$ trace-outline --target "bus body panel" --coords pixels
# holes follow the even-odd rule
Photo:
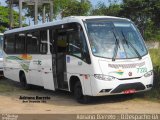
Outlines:
[[[111,59],[96,57],[94,56],[92,52],[90,43],[86,28],[84,23],[85,19],[100,18],[102,17],[87,17],[86,18],[82,17],[73,17],[67,18],[61,21],[46,24],[33,27],[22,28],[22,32],[23,31],[27,30],[31,30],[46,27],[53,27],[56,25],[62,25],[63,28],[63,24],[75,22],[80,24],[82,26],[87,44],[91,61],[91,65],[85,62],[79,58],[66,54],[66,65],[67,71],[63,74],[67,74],[67,79],[63,80],[68,83],[69,88],[64,90],[66,90],[71,91],[70,86],[71,88],[70,80],[72,76],[74,76],[78,77],[81,83],[84,96],[85,95],[94,96],[98,96],[118,94],[124,94],[125,91],[117,92],[112,92],[120,86],[124,87],[124,88],[129,85],[132,89],[132,85],[135,87],[134,85],[143,86],[144,84],[145,89],[141,90],[137,90],[134,92],[146,91],[150,89],[151,89],[151,87],[147,87],[147,85],[153,85],[153,75],[152,75],[148,77],[144,77],[144,74],[148,72],[153,70],[152,64],[151,61],[149,54],[146,55],[141,58],[143,59],[129,59],[119,60],[117,59],[114,61]],[[36,55],[28,54],[27,58],[31,59],[29,60],[16,62],[12,60],[7,60],[7,57],[13,55],[9,55],[5,54],[4,56],[5,58],[4,62],[5,70],[4,72],[6,77],[16,81],[19,81],[19,72],[20,70],[24,71],[26,76],[27,80],[27,83],[42,86],[46,89],[54,90],[58,89],[57,83],[57,79],[54,76],[56,69],[54,64],[53,57],[55,57],[54,54],[49,53],[44,55],[42,54]],[[113,67],[119,64],[131,64],[133,63],[140,64],[144,63],[146,64],[141,66],[145,68],[144,72],[135,74],[138,70],[143,72],[143,70],[137,68],[131,69],[133,68],[128,68],[124,70],[127,72],[122,71],[122,68],[117,69],[113,68]],[[96,78],[95,79],[95,75],[103,75],[110,76],[115,79],[113,80],[108,81],[104,80],[100,80]],[[20,65],[19,62],[23,64],[28,64],[29,61],[29,66],[28,71],[25,71],[25,69],[21,69],[23,65]],[[12,30],[5,34],[9,34],[16,31]],[[51,43],[48,42],[48,50]],[[108,68],[109,64],[115,64],[110,66],[113,66]],[[121,18],[121,19],[129,21],[130,20],[126,19]],[[118,80],[123,78],[125,79],[126,77],[126,80]],[[127,79],[134,77],[135,77],[135,79]],[[114,17],[111,19],[119,19]],[[16,30],[19,31],[17,32],[21,31],[21,29]],[[129,75],[130,73],[128,72],[131,72],[131,76]],[[130,88],[126,88],[127,91]],[[106,18],[110,18],[108,17],[103,17]],[[14,55],[17,56],[21,56],[19,55]],[[147,72],[146,70],[147,67]]]
[[[80,80],[83,87],[83,94],[86,95],[92,95],[91,88],[91,80],[90,76],[92,73],[92,69],[91,65],[90,65],[86,63],[82,60],[78,58],[73,56],[67,55],[66,57],[67,61],[65,62],[67,62],[67,66],[68,80],[69,81],[71,76],[77,76]]]
[[[3,46],[2,48],[3,44],[3,35],[4,34],[0,33],[0,72],[3,71],[3,48],[2,50]]]
[[[29,72],[28,70],[29,74],[29,79],[30,77],[29,81],[31,82],[28,82],[34,85],[43,86],[42,75],[41,70],[42,72],[42,68],[41,63],[42,65],[41,61],[42,63],[41,58],[43,56],[39,55],[30,55],[29,57],[33,58],[30,60],[29,67]]]
[[[50,54],[46,54],[48,55],[42,55],[41,58],[41,62],[42,60],[41,65],[41,71],[43,84],[41,85],[43,85],[45,89],[51,90],[55,90],[55,86],[56,87],[54,82],[55,80],[53,78],[53,69],[51,65],[52,65],[52,58]]]
[[[5,60],[4,64],[5,68],[4,71],[4,75],[8,78],[18,82],[20,81],[19,78],[20,71],[23,71],[25,74],[26,79],[28,84],[31,84],[40,86],[44,86],[44,88],[51,90],[55,90],[53,78],[52,67],[51,68],[52,63],[51,58],[52,60],[51,55],[31,55],[27,54],[23,55],[6,55],[5,53]]]
[[[94,75],[91,75],[91,84],[93,96],[99,96],[115,94],[123,94],[123,92],[117,93],[111,93],[112,91],[118,87],[118,86],[123,84],[127,86],[127,84],[141,83],[143,84],[145,88],[142,90],[138,90],[134,92],[145,91],[150,90],[153,84],[153,75],[152,75],[148,77],[143,76],[148,72],[152,71],[153,69],[151,60],[149,54],[145,56],[140,60],[124,60],[119,62],[118,60],[113,62],[114,61],[108,60],[109,61],[102,59],[98,58],[92,59],[93,62],[98,64],[94,64],[94,68],[92,69],[96,70],[93,72],[96,74],[103,74],[107,76],[114,76],[113,80],[100,80],[95,78]],[[108,65],[112,63],[113,64],[117,64],[121,67],[119,68],[109,68]],[[130,67],[130,69],[122,68],[122,65],[124,65],[124,67]],[[101,92],[104,90],[103,89],[108,91],[106,92]],[[104,61],[100,64],[97,63],[101,63],[98,61]],[[147,88],[148,85],[151,85],[151,87]],[[140,64],[144,62],[146,64],[142,65],[144,64]],[[133,65],[134,62],[137,65]],[[143,66],[138,66],[139,64]],[[129,88],[132,89],[132,88],[133,87]],[[131,68],[134,67],[136,68]],[[133,89],[135,88],[134,86]]]
[[[19,63],[18,64],[19,60],[15,58],[19,57],[17,56],[19,55],[13,55],[15,56],[10,55],[6,55],[4,52],[4,65],[3,63],[4,67],[4,76],[6,76],[6,77],[15,81],[18,81],[19,83],[19,72],[16,71],[18,71],[22,68],[21,67]]]
[[[118,61],[112,62],[108,62],[104,60],[98,60],[99,66],[100,70],[101,68],[102,74],[116,77],[116,78],[120,79],[136,77],[140,77],[144,75],[145,73],[150,71],[153,70],[152,63],[151,65],[150,57],[148,57],[149,55],[146,56],[142,58],[144,59],[138,60],[140,59],[130,60]]]

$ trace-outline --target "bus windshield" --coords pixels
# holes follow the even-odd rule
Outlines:
[[[115,59],[121,59],[136,58],[140,58],[148,53],[144,43],[142,36],[140,34],[137,29],[132,22],[124,21],[116,21],[112,22],[104,21],[89,21],[89,19],[86,23],[87,30],[91,47],[93,55],[100,57]]]
[[[2,49],[2,45],[3,37],[4,36],[0,35],[0,58],[2,58],[3,54]]]

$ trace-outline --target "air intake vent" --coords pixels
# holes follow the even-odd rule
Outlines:
[[[113,93],[120,93],[126,90],[133,89],[137,91],[142,90],[146,89],[145,88],[145,87],[142,83],[138,82],[136,83],[134,83],[122,84],[117,87],[112,91],[110,92]]]
[[[132,68],[141,67],[145,65],[145,62],[141,62],[143,63],[139,63],[127,64],[108,64],[108,67],[117,69],[121,68],[125,69],[126,68]]]

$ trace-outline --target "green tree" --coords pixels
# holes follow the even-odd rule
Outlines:
[[[120,16],[126,17],[130,19],[135,22],[139,29],[146,39],[150,38],[155,39],[153,38],[158,39],[156,38],[160,39],[160,37],[157,37],[159,33],[160,25],[160,1],[158,0],[123,0],[122,9],[120,13]]]
[[[135,22],[135,23],[139,28],[141,30],[142,34],[144,34],[144,30],[145,30],[147,24],[146,23],[148,22],[150,14],[148,10],[149,10],[148,6],[149,7],[146,1],[147,0],[123,0],[122,9],[120,14],[122,15],[120,16],[126,17],[130,19]]]
[[[160,0],[123,0],[122,4],[117,4],[117,2],[112,3],[111,2],[109,6],[107,6],[103,3],[98,3],[98,4],[95,10],[94,8],[92,11],[93,16],[94,15],[101,15],[116,16],[128,18],[130,19],[137,25],[141,32],[143,36],[147,39],[158,39],[160,40],[160,4]]]
[[[114,16],[120,16],[121,6],[122,5],[116,4],[111,4],[108,6],[107,7],[104,3],[100,2],[100,4],[99,2],[97,8],[92,10],[92,14],[95,15],[99,15]]]
[[[89,15],[90,10],[91,6],[91,2],[90,4],[89,0],[85,0],[83,3],[83,1],[81,2],[77,0],[53,0],[53,4],[54,10],[53,9],[54,17],[55,19],[57,16],[57,15],[61,14],[62,18],[63,17],[74,15]],[[29,17],[34,18],[34,8],[35,7],[31,6],[24,5],[24,9],[28,10],[27,11],[27,12],[26,16]],[[46,4],[46,16],[49,16],[50,6]],[[39,15],[42,16],[42,6],[39,6],[38,11],[39,11]],[[40,21],[40,16],[39,19]]]
[[[64,5],[64,6],[62,10],[62,17],[71,16],[84,16],[89,15],[90,10],[91,6],[91,3],[90,2],[86,0],[85,2],[81,2],[74,0],[70,0],[70,2],[68,4]]]
[[[8,7],[0,6],[0,32],[4,32],[8,27],[9,29],[9,13],[8,15],[9,11],[9,8]],[[13,20],[14,22],[13,27],[18,27],[19,23],[18,21],[19,17],[19,14],[15,11],[13,9]]]

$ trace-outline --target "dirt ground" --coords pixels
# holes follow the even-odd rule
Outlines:
[[[59,114],[85,114],[89,113],[90,114],[94,113],[98,114],[99,113],[103,114],[118,113],[159,113],[160,115],[160,102],[151,101],[143,99],[143,94],[130,96],[118,95],[120,96],[113,96],[99,97],[93,98],[92,102],[89,104],[85,105],[77,103],[74,99],[71,93],[62,91],[58,91],[54,92],[53,91],[45,90],[44,89],[39,87],[35,87],[30,90],[24,90],[20,88],[19,84],[10,80],[6,79],[1,79],[0,82],[0,112],[1,114],[5,113],[22,114],[45,114],[43,113],[52,114],[50,113]],[[23,100],[19,99],[20,97],[21,96],[36,97],[34,96],[44,97],[48,96],[52,99],[46,100],[46,103],[23,103]]]

